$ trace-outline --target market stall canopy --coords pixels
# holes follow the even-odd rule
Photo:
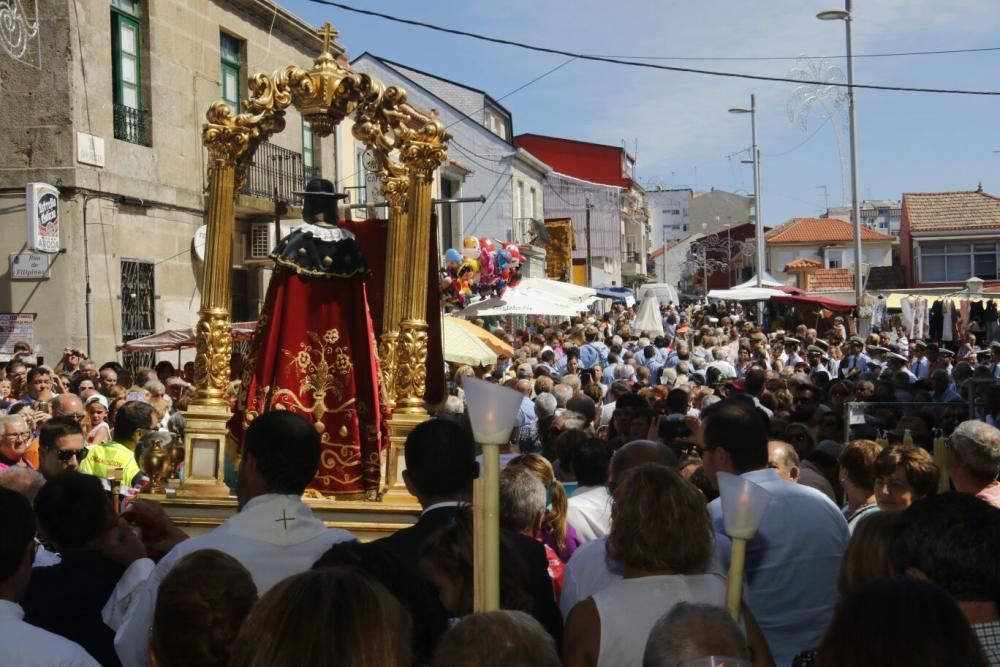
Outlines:
[[[121,352],[164,351],[177,350],[196,346],[197,337],[193,328],[168,330],[147,336],[127,341],[115,347]],[[256,327],[256,322],[238,322],[232,324],[232,335],[235,340],[247,340],[251,338]]]
[[[762,277],[762,286],[767,287],[780,287],[784,284],[765,271]],[[756,275],[749,280],[734,286],[730,289],[757,288]]]
[[[523,290],[519,287],[507,289],[502,297],[491,297],[472,304],[454,314],[461,317],[481,317],[515,315],[529,315],[575,317],[587,309],[588,304],[549,296],[537,291]]]
[[[623,303],[626,307],[630,307],[635,304],[636,300],[633,292],[630,288],[624,287],[611,287],[599,287],[595,289],[598,297],[611,299],[617,303]]]
[[[662,318],[660,310],[660,305],[655,293],[651,290],[646,292],[640,305],[635,319],[631,326],[631,330],[647,335],[662,336],[664,332],[662,324]]]
[[[449,362],[457,364],[465,364],[473,366],[483,366],[495,363],[499,354],[513,356],[513,348],[504,341],[482,328],[472,323],[457,317],[445,316],[443,320],[443,337],[444,359]]]
[[[771,299],[778,303],[794,303],[798,304],[809,305],[834,311],[849,311],[854,309],[855,305],[851,303],[839,301],[825,297],[805,295],[795,295],[785,294]]]
[[[886,308],[896,310],[901,309],[903,300],[908,297],[925,297],[930,303],[935,300],[948,298],[954,306],[959,306],[962,300],[970,299],[970,295],[961,293],[957,294],[939,295],[920,293],[897,292],[891,292],[886,297]],[[980,298],[973,297],[972,300],[984,302],[995,301],[1000,307],[1000,297],[990,298],[990,295],[985,294]]]
[[[734,288],[726,290],[711,290],[708,294],[708,299],[717,299],[729,301],[766,301],[774,297],[781,297],[788,296],[786,292],[778,289],[764,287],[764,288],[749,287],[747,288]]]
[[[597,290],[590,288],[569,283],[540,278],[524,278],[512,290],[542,293],[557,301],[562,299],[580,302],[587,302],[597,295]]]

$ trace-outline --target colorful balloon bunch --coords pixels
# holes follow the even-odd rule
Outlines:
[[[521,279],[519,269],[524,259],[516,244],[510,243],[504,244],[485,237],[478,239],[472,235],[464,238],[462,251],[451,247],[445,254],[445,267],[441,270],[440,287],[442,305],[466,306],[473,295],[501,297],[508,286],[515,286]]]

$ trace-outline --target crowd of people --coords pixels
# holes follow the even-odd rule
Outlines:
[[[318,467],[320,436],[307,419],[288,411],[266,412],[252,422],[242,442],[235,494],[239,511],[207,534],[190,537],[156,504],[137,496],[120,514],[109,479],[142,487],[135,451],[145,434],[161,428],[181,431],[190,378],[167,363],[131,372],[112,363],[99,367],[71,348],[53,369],[14,359],[0,381],[3,435],[0,445],[0,512],[6,522],[0,553],[0,663],[15,665],[351,665],[379,667],[422,665],[699,666],[712,655],[730,665],[1000,665],[1000,429],[1000,373],[990,351],[971,343],[911,340],[898,330],[852,335],[849,322],[831,316],[820,328],[777,320],[765,331],[736,306],[665,306],[656,332],[637,330],[632,307],[558,323],[534,321],[524,330],[496,330],[515,350],[491,366],[450,368],[448,397],[405,438],[403,482],[422,508],[415,524],[372,542],[320,522],[302,498]],[[481,460],[464,402],[463,381],[471,375],[509,386],[523,396],[516,429],[502,450],[500,611],[475,613],[474,535],[470,507]],[[740,475],[766,490],[771,499],[756,537],[748,544],[741,613],[735,620],[725,608],[730,552],[719,495],[719,473]],[[944,438],[944,456],[934,456],[934,440]]]

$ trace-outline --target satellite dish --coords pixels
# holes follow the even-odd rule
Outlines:
[[[196,260],[203,263],[205,258],[205,249],[207,233],[207,225],[202,224],[196,231],[192,240],[192,250]]]

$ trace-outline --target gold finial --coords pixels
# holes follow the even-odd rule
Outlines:
[[[318,35],[323,39],[323,45],[321,54],[329,54],[332,42],[339,36],[339,32],[332,26],[330,22],[326,22],[321,29],[318,30]]]

